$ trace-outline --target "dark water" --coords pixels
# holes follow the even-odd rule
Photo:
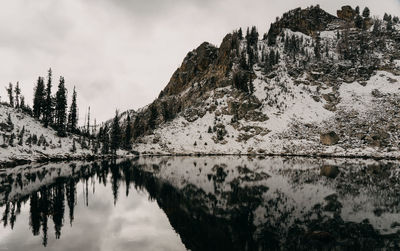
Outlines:
[[[47,164],[40,166],[24,166],[12,169],[0,170],[0,250],[315,250],[400,250],[400,164],[396,162],[382,162],[359,160],[324,160],[291,158],[205,157],[198,158],[180,157],[162,157],[125,160],[114,163],[109,161],[84,163],[80,162]]]

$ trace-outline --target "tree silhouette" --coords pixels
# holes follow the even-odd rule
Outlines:
[[[123,146],[125,150],[131,150],[132,146],[131,147],[132,130],[131,119],[128,111],[127,113],[126,126],[125,130],[124,139],[124,146]]]
[[[56,128],[59,136],[64,136],[66,135],[65,131],[66,129],[67,115],[67,91],[65,87],[65,81],[63,77],[60,77],[60,80],[57,91],[56,96],[55,116]]]
[[[7,89],[6,87],[7,94],[8,92],[9,101],[9,105],[12,107],[14,107],[14,100],[13,91],[13,87],[12,83],[9,83],[9,85]]]
[[[14,93],[15,91],[15,104],[16,108],[20,108],[20,98],[21,90],[19,84],[19,82],[17,82],[15,88]]]
[[[45,98],[44,81],[42,77],[39,77],[34,91],[33,110],[33,114],[36,118],[40,119],[40,118],[44,111]]]
[[[370,11],[368,7],[365,7],[363,11],[362,16],[365,18],[369,18],[370,14]]]
[[[74,133],[77,131],[78,116],[77,101],[77,94],[74,86],[71,104],[70,107],[68,117],[68,131]]]
[[[52,118],[53,108],[53,100],[51,95],[52,81],[52,72],[51,67],[48,71],[48,79],[46,89],[46,95],[44,107],[43,118],[43,122],[45,127],[49,127],[47,126],[52,123],[53,117]]]

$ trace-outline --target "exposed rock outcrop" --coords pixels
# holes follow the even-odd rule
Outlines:
[[[337,11],[337,17],[346,21],[350,22],[354,21],[354,17],[355,18],[357,14],[356,12],[351,6],[347,5],[346,6],[342,6],[341,8],[342,9]]]
[[[331,131],[327,133],[321,133],[320,136],[320,140],[323,145],[334,145],[338,143],[339,141],[339,136],[333,131]]]
[[[301,32],[307,35],[314,36],[317,32],[325,30],[328,28],[329,24],[338,19],[338,18],[322,10],[319,6],[315,6],[304,9],[298,8],[288,12],[283,15],[283,17],[276,22],[272,24],[268,33],[268,38],[271,44],[275,44],[276,38],[284,28],[289,29],[295,32]]]

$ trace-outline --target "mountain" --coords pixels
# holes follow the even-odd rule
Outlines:
[[[369,17],[369,11],[364,11],[362,16],[349,6],[342,7],[335,16],[324,11],[317,5],[305,9],[297,8],[286,13],[272,24],[268,32],[261,37],[254,26],[244,34],[239,30],[226,35],[219,47],[206,42],[187,54],[182,64],[174,73],[169,82],[154,101],[134,114],[132,129],[133,133],[134,149],[142,153],[185,154],[261,154],[359,156],[399,158],[400,118],[399,112],[400,68],[400,25],[397,17],[385,16],[384,20]]]

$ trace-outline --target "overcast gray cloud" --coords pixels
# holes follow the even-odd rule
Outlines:
[[[21,81],[26,100],[31,103],[34,83],[39,75],[45,75],[48,68],[52,66],[55,78],[63,74],[69,90],[77,86],[81,123],[87,106],[92,106],[92,118],[96,117],[99,122],[112,117],[115,109],[125,110],[131,108],[136,109],[150,103],[167,83],[174,70],[179,66],[187,52],[205,41],[218,45],[225,34],[237,28],[256,25],[261,33],[266,32],[270,22],[287,10],[319,3],[321,7],[333,14],[341,6],[347,4],[363,8],[368,5],[373,15],[382,16],[384,12],[400,13],[400,2],[396,0],[319,1],[303,0],[299,1],[291,0],[254,0],[250,1],[232,0],[140,0],[34,0],[8,0],[1,3],[0,14],[0,84],[4,86],[11,82]],[[6,93],[2,86],[0,93],[3,100]]]

